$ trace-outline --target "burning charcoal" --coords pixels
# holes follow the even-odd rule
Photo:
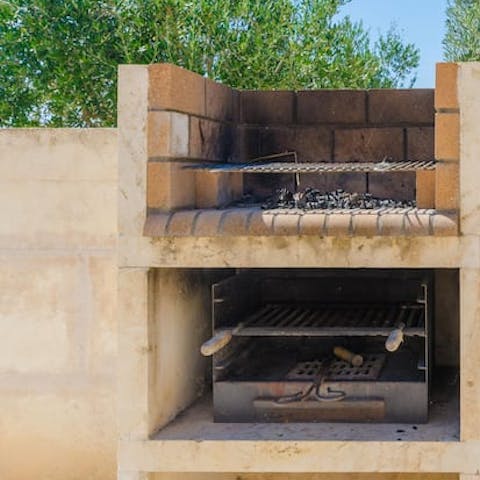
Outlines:
[[[357,209],[398,208],[415,207],[415,201],[406,201],[390,199],[383,199],[375,197],[369,193],[347,192],[340,189],[330,192],[322,193],[318,190],[307,186],[303,191],[292,193],[286,188],[278,189],[261,207],[266,209],[285,208],[295,208],[304,210],[321,209]]]
[[[306,199],[305,192],[297,192],[293,194],[293,198],[295,207],[296,208],[304,209],[306,205]]]

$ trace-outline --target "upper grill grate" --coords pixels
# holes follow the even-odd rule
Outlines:
[[[408,336],[426,336],[424,318],[425,312],[423,304],[393,305],[351,305],[347,304],[333,305],[328,304],[311,306],[276,304],[268,304],[246,319],[234,334],[244,336],[339,336],[345,335],[362,336],[388,336],[392,330],[401,322],[405,324],[404,334]]]
[[[235,164],[231,163],[225,164],[203,164],[187,165],[183,168],[204,170],[214,173],[229,172],[252,173],[345,173],[390,172],[403,172],[421,170],[434,170],[436,167],[436,162],[432,160],[427,161],[406,161],[392,162],[388,161],[376,162],[338,162],[334,163],[328,162],[303,163],[287,162],[266,162],[244,163]]]

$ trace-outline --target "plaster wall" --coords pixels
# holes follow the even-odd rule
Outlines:
[[[115,311],[117,272],[116,267],[117,135],[114,129],[76,130],[64,129],[17,129],[0,131],[0,337],[0,476],[1,480],[112,479],[116,476],[115,452],[116,448],[116,328]]]

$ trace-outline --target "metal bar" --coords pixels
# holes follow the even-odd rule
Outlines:
[[[257,323],[258,325],[267,326],[273,326],[278,322],[279,316],[283,316],[286,312],[285,313],[285,309],[280,306],[272,306],[272,310],[266,315],[260,319]]]
[[[271,312],[272,305],[266,305],[249,317],[247,319],[245,323],[246,325],[254,323],[260,318],[264,315],[270,312]]]
[[[311,317],[313,313],[311,310],[307,309],[305,309],[291,324],[292,327],[294,327],[300,324],[307,318]]]
[[[278,322],[277,327],[281,327],[285,325],[291,326],[292,324],[292,320],[295,320],[298,316],[299,312],[301,312],[301,308],[298,307],[293,309],[282,321]]]

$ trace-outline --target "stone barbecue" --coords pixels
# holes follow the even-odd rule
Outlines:
[[[119,85],[119,309],[120,323],[119,478],[133,480],[188,474],[200,480],[206,475],[244,477],[315,474],[317,479],[356,478],[363,473],[374,479],[449,478],[476,479],[480,466],[480,384],[475,377],[480,365],[478,303],[480,275],[480,197],[477,193],[480,111],[480,67],[475,64],[438,64],[436,89],[390,90],[238,91],[170,64],[120,67]]]

